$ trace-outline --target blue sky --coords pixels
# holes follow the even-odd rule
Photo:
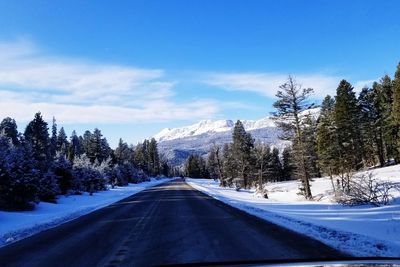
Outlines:
[[[257,119],[269,115],[277,88],[290,73],[305,86],[314,88],[317,102],[327,93],[333,94],[340,79],[346,78],[358,89],[385,74],[392,76],[400,57],[400,24],[398,20],[400,1],[309,0],[257,1],[224,1],[220,0],[184,1],[0,1],[0,117],[10,116],[16,119],[21,130],[39,109],[49,122],[54,114],[59,124],[65,127],[68,133],[75,129],[81,134],[83,130],[99,127],[113,146],[120,137],[132,144],[158,132],[163,128],[187,125],[202,119]]]

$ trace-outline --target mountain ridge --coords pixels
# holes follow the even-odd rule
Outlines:
[[[212,145],[217,145],[221,147],[225,144],[232,141],[232,132],[235,124],[233,120],[227,119],[225,120],[202,120],[197,123],[191,125],[175,128],[165,128],[153,136],[158,143],[158,147],[160,152],[171,165],[176,166],[181,166],[190,154],[196,154],[202,156],[207,155]],[[258,120],[241,120],[246,131],[250,133],[256,142],[261,142],[277,148],[281,150],[291,142],[282,140],[279,138],[281,131],[276,125],[271,117],[265,117]],[[309,114],[316,120],[319,115],[319,107],[302,112]]]

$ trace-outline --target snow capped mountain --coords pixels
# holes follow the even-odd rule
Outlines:
[[[174,165],[181,165],[190,154],[206,155],[213,144],[221,146],[232,141],[232,133],[235,122],[231,120],[203,120],[195,124],[178,128],[166,128],[153,136],[157,140],[159,150],[170,163]],[[290,143],[279,139],[280,131],[270,117],[266,117],[259,120],[242,120],[245,130],[250,133],[255,140],[276,147],[281,150]],[[311,115],[315,120],[319,115],[319,107],[303,112]]]
[[[193,125],[177,128],[166,128],[161,131],[157,134],[152,136],[159,142],[167,141],[182,138],[197,136],[197,135],[217,133],[232,131],[235,123],[231,120],[203,120]],[[275,127],[274,122],[269,118],[265,118],[258,120],[241,120],[244,126],[246,131],[249,131],[262,128],[269,127]]]

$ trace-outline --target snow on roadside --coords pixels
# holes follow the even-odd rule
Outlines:
[[[259,217],[316,239],[341,251],[358,256],[379,256],[400,257],[400,195],[388,206],[379,207],[369,206],[356,206],[348,207],[334,203],[331,183],[328,178],[317,178],[312,183],[312,188],[314,195],[320,201],[305,201],[301,196],[297,195],[298,189],[298,181],[293,181],[268,184],[269,199],[264,199],[256,195],[254,190],[242,190],[238,192],[231,188],[220,188],[216,181],[204,179],[187,179],[187,182],[193,187],[221,201]],[[373,170],[377,178],[393,181],[400,181],[400,165]]]
[[[172,180],[173,179],[163,179],[157,180],[152,178],[151,181],[137,184],[130,184],[124,187],[118,187],[105,191],[96,192],[91,197],[87,192],[80,195],[60,196],[56,204],[41,202],[32,211],[10,212],[0,211],[0,247],[19,240],[74,219],[130,196],[150,187]]]

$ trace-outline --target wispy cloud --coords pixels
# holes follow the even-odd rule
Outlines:
[[[210,117],[218,111],[218,105],[213,101],[205,100],[193,101],[180,106],[171,99],[174,94],[173,87],[177,82],[166,77],[164,70],[136,68],[129,66],[106,64],[79,59],[49,56],[38,48],[34,43],[24,40],[14,42],[6,42],[0,43],[0,112],[0,117],[11,116],[18,120],[25,121],[31,119],[34,113],[40,110],[47,117],[56,116],[57,119],[67,123],[76,123],[99,122],[104,123],[149,122]]]
[[[288,74],[268,73],[262,73],[247,72],[243,73],[214,73],[205,75],[203,82],[209,85],[229,91],[244,91],[256,93],[266,97],[274,97],[280,85],[282,85],[288,79]],[[324,97],[328,94],[334,95],[337,87],[340,81],[343,77],[324,75],[326,74],[292,74],[296,81],[304,87],[310,87],[314,89],[314,98],[322,99]]]

